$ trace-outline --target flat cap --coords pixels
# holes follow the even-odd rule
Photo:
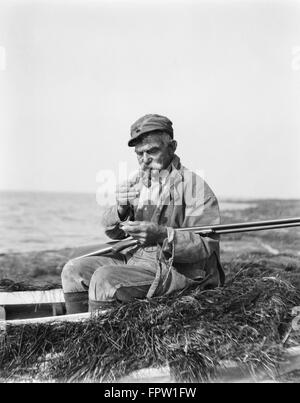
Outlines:
[[[154,131],[162,131],[169,134],[173,139],[173,130],[172,123],[167,117],[155,114],[147,114],[136,121],[131,127],[131,138],[128,143],[128,146],[131,147],[135,146],[139,137],[146,133]]]

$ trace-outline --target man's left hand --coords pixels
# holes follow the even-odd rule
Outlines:
[[[146,246],[153,246],[157,244],[157,243],[162,244],[164,240],[167,236],[167,228],[152,222],[142,221],[127,221],[121,226],[122,230],[131,236],[135,239],[138,240],[141,245]]]

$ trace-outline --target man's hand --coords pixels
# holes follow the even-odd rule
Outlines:
[[[167,236],[167,228],[152,222],[142,221],[129,221],[121,225],[122,230],[123,230],[135,239],[138,240],[141,245],[146,246],[155,246],[157,243],[162,244],[164,240]]]
[[[135,199],[139,196],[139,191],[136,185],[136,182],[132,182],[128,181],[118,186],[116,190],[116,199],[118,211],[121,220],[125,218],[127,215],[130,204],[133,204]]]

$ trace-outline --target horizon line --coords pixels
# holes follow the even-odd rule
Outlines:
[[[52,193],[56,194],[85,195],[92,195],[92,194],[96,195],[97,192],[90,191],[86,191],[52,190],[43,190],[25,189],[27,190],[21,189],[0,189],[0,193]],[[268,200],[280,200],[289,201],[287,200],[296,201],[300,201],[300,197],[276,197],[272,196],[268,197],[264,196],[239,196],[219,195],[216,199],[223,201],[229,200],[242,201]]]

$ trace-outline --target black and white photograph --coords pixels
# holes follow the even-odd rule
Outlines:
[[[200,384],[237,383],[300,383],[300,0],[0,0],[0,383],[97,383],[100,388],[99,397],[136,400],[148,398],[200,398]]]

